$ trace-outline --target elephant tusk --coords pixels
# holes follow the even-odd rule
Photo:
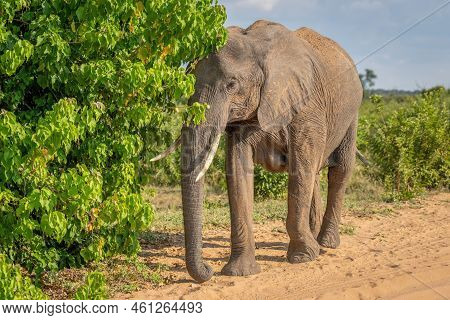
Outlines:
[[[213,160],[218,148],[220,141],[221,134],[218,134],[214,141],[210,151],[207,157],[203,168],[198,175],[195,181],[196,182],[198,182],[205,174],[212,163]]]
[[[181,136],[175,140],[175,141],[169,148],[157,156],[151,159],[150,162],[153,162],[158,161],[166,157],[171,154],[180,146],[181,142]]]
[[[357,149],[356,150],[356,155],[361,162],[366,166],[370,166],[370,164],[371,164],[363,154]]]

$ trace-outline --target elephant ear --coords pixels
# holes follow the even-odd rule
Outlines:
[[[263,130],[267,132],[275,132],[286,126],[292,119],[312,98],[314,82],[314,67],[311,52],[304,41],[300,39],[292,32],[288,31],[286,34],[280,35],[269,45],[264,59],[262,64],[265,77],[261,92],[260,103],[258,111],[258,121]]]

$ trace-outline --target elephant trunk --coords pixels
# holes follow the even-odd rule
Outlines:
[[[182,173],[182,193],[183,213],[185,236],[185,246],[186,266],[189,273],[194,280],[201,283],[209,280],[212,276],[213,272],[210,266],[203,261],[202,254],[202,217],[204,193],[204,178],[196,182],[196,177],[195,172],[198,170],[193,170],[193,173]],[[185,146],[184,142],[181,146]]]
[[[211,163],[220,140],[220,136],[225,129],[227,117],[223,120],[214,116],[215,121],[207,122],[199,126],[187,126],[183,127],[181,137],[181,157],[181,162],[182,176],[181,180],[183,213],[185,236],[186,263],[187,269],[192,278],[201,283],[209,280],[212,276],[213,272],[210,266],[203,261],[202,254],[202,225],[204,193],[204,174]]]

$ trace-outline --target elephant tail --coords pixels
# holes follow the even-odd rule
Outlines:
[[[369,160],[367,160],[367,159],[357,148],[356,150],[356,155],[359,160],[366,166],[369,166],[370,164]]]

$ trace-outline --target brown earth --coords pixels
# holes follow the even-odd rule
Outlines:
[[[129,294],[120,294],[114,298],[129,299],[448,299],[450,295],[450,193],[441,193],[432,195],[413,204],[409,203],[401,206],[384,205],[387,209],[375,214],[358,216],[348,213],[343,216],[343,224],[354,227],[343,229],[340,248],[335,250],[323,249],[319,258],[314,262],[298,265],[289,264],[285,259],[288,240],[282,220],[255,225],[255,232],[257,245],[256,258],[262,269],[261,274],[245,277],[231,277],[220,275],[220,271],[226,262],[229,252],[229,229],[208,230],[204,232],[204,257],[216,273],[210,281],[200,285],[193,282],[188,275],[184,266],[183,234],[162,234],[167,243],[157,246],[144,246],[142,255],[150,262],[168,265],[169,269],[166,273],[172,283],[158,288],[150,288]]]

